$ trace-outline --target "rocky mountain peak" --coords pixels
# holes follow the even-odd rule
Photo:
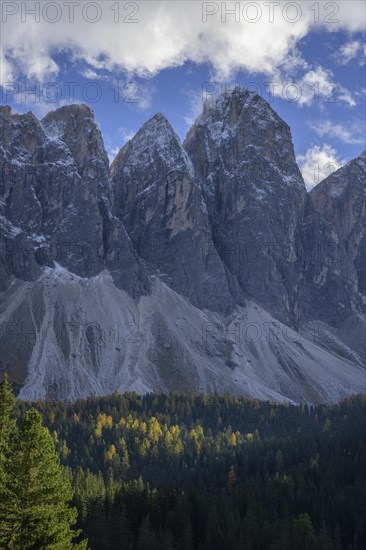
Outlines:
[[[192,176],[193,170],[190,159],[183,148],[179,138],[172,126],[163,114],[157,113],[145,123],[135,136],[122,147],[111,165],[111,171],[112,175],[116,174],[120,169],[122,165],[126,176],[134,177],[135,167],[149,169],[152,177],[156,177],[158,171],[164,170],[166,171],[175,170],[189,171]]]
[[[209,120],[216,121],[220,120],[225,122],[232,126],[236,125],[243,112],[243,116],[247,113],[251,105],[261,106],[265,106],[265,102],[256,92],[250,91],[242,87],[236,87],[232,90],[223,92],[216,98],[208,97],[204,103],[203,111],[201,115],[199,116],[198,121]]]
[[[340,241],[345,246],[348,256],[352,259],[357,275],[357,282],[359,291],[366,296],[366,267],[365,263],[366,253],[366,226],[365,222],[366,186],[366,150],[362,154],[331,174],[311,190],[311,196],[313,203],[320,214],[337,229]]]
[[[172,287],[190,299],[194,305],[208,308],[214,299],[216,309],[228,311],[233,308],[234,302],[230,294],[224,267],[211,240],[211,232],[206,205],[201,188],[201,182],[187,153],[182,146],[178,136],[166,118],[159,112],[145,123],[139,132],[121,149],[111,167],[115,209],[118,216],[126,228],[139,255],[144,259],[154,272],[159,272]],[[221,288],[221,295],[216,291]]]
[[[84,104],[71,104],[69,105],[65,105],[58,108],[47,113],[42,120],[42,123],[47,126],[53,121],[62,122],[64,127],[68,125],[77,122],[81,122],[85,120],[91,120],[95,122],[94,113],[91,108]]]
[[[356,185],[361,188],[366,190],[366,149],[357,157],[353,159],[331,174],[312,189],[311,194],[314,199],[319,195],[322,190],[323,190],[330,194],[332,198],[340,197],[345,193],[349,192]],[[357,176],[355,181],[354,176]]]
[[[279,116],[266,101],[254,92],[249,91],[244,88],[237,87],[232,92],[224,92],[215,100],[211,99],[205,102],[203,111],[189,132],[184,142],[184,146],[192,158],[195,167],[205,179],[219,167],[227,171],[246,169],[245,165],[254,161],[262,166],[262,171],[260,175],[261,184],[267,180],[269,186],[274,183],[298,188],[304,192],[305,188],[302,176],[296,162],[290,128]]]
[[[0,105],[0,116],[5,116],[9,117],[11,115],[12,111],[11,106],[7,105]]]
[[[17,115],[8,108],[0,108],[0,315],[0,371],[6,369],[21,388],[20,397],[30,399],[49,397],[66,400],[127,390],[142,392],[175,390],[226,391],[263,398],[313,402],[335,400],[347,394],[364,390],[364,335],[366,299],[363,295],[365,209],[364,154],[331,176],[308,195],[294,157],[289,127],[263,99],[242,88],[206,104],[183,145],[165,117],[159,112],[120,150],[110,172],[102,136],[91,109],[80,104],[56,109],[40,121],[31,113]]]
[[[1,107],[0,116],[1,134],[0,134],[3,150],[8,152],[9,159],[14,152],[21,155],[23,160],[27,159],[31,161],[35,154],[39,145],[45,137],[44,130],[40,122],[34,114],[30,111],[24,114],[14,113],[9,106]]]
[[[66,144],[75,160],[80,174],[84,173],[96,177],[98,173],[98,169],[104,172],[108,172],[109,163],[102,136],[99,127],[95,121],[93,111],[85,105],[81,104],[76,104],[61,107],[48,113],[42,120],[42,124],[50,139],[58,139]]]
[[[22,268],[14,265],[14,258],[8,257],[5,268],[8,279],[15,275],[25,277],[39,273],[39,267],[59,265],[82,277],[92,277],[109,267],[117,284],[133,295],[139,292],[145,283],[143,271],[123,227],[112,211],[110,187],[109,164],[101,133],[91,109],[84,105],[70,105],[51,111],[40,121],[31,112],[24,115],[12,114],[8,108],[0,111],[0,132],[1,140],[0,157],[2,172],[0,191],[2,199],[0,209],[4,217],[3,229],[5,236],[20,235],[26,241],[27,259]]]
[[[196,171],[201,176],[203,193],[208,207],[215,245],[230,272],[237,278],[244,293],[256,299],[288,322],[294,322],[298,313],[297,261],[290,260],[293,255],[292,250],[301,248],[298,242],[299,234],[297,230],[303,219],[306,191],[302,176],[297,165],[289,127],[273,110],[267,102],[254,93],[242,88],[237,88],[231,92],[222,94],[214,101],[207,102],[201,115],[187,134],[184,145]],[[272,255],[271,249],[282,249],[283,253]]]

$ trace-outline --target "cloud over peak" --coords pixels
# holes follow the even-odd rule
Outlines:
[[[188,60],[198,63],[210,63],[216,75],[227,78],[240,69],[272,75],[283,64],[299,42],[313,27],[342,28],[351,31],[359,30],[362,26],[364,7],[362,2],[352,1],[338,3],[339,11],[334,15],[321,6],[319,13],[310,9],[310,3],[262,2],[187,2],[183,1],[167,2],[162,1],[140,2],[88,2],[84,0],[77,2],[43,3],[31,2],[2,2],[2,37],[1,82],[8,81],[21,74],[30,79],[45,80],[56,75],[59,69],[54,52],[67,52],[75,60],[83,60],[93,70],[103,69],[113,71],[117,69],[140,75],[155,74],[166,68],[179,66]]]

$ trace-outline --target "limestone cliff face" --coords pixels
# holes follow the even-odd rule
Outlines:
[[[1,163],[2,167],[1,204],[5,234],[18,235],[5,256],[4,278],[8,281],[12,274],[28,279],[39,275],[41,266],[52,266],[55,260],[82,277],[94,276],[107,267],[115,273],[118,284],[131,293],[143,292],[148,283],[142,268],[124,228],[112,212],[108,161],[100,131],[89,108],[83,105],[74,105],[51,112],[41,122],[31,113],[13,116],[9,108],[1,108]],[[20,256],[24,257],[24,269],[18,266]]]
[[[366,172],[366,150],[360,156],[333,173],[311,190],[311,197],[316,208],[326,220],[333,224],[337,231],[340,240],[344,245],[348,255],[353,263],[357,276],[357,285],[359,292],[366,296],[366,226],[365,222]]]
[[[164,115],[154,115],[120,151],[110,168],[102,137],[91,110],[82,104],[63,107],[38,120],[32,113],[17,115],[8,107],[0,107],[0,372],[7,371],[24,399],[70,399],[130,389],[138,392],[179,390],[224,391],[267,399],[319,402],[336,400],[345,395],[365,390],[365,264],[364,155],[339,170],[308,195],[295,160],[289,127],[263,99],[241,88],[206,106],[182,144]]]
[[[202,114],[187,135],[184,145],[196,170],[201,175],[203,193],[208,206],[214,244],[230,272],[237,278],[244,293],[259,302],[276,317],[296,327],[314,318],[327,321],[351,312],[354,281],[354,274],[345,250],[332,225],[319,216],[308,197],[300,171],[296,163],[289,126],[273,110],[267,102],[254,93],[240,88],[231,93],[223,95],[214,102],[207,102]]]
[[[265,101],[255,94],[238,88],[234,93],[221,96],[214,104],[206,103],[203,113],[188,134],[184,145],[203,181],[203,189],[209,210],[215,244],[230,271],[236,276],[244,292],[255,298],[286,320],[295,321],[298,289],[297,269],[299,242],[297,231],[306,198],[306,192],[303,181],[295,160],[289,127],[276,114]]]
[[[138,254],[150,265],[154,272],[159,273],[167,283],[198,307],[227,313],[234,308],[235,302],[231,295],[225,268],[212,242],[211,231],[206,204],[202,193],[200,180],[194,169],[175,132],[163,115],[158,114],[149,120],[131,141],[120,151],[111,167],[115,210],[129,234]]]
[[[54,292],[55,315],[47,308],[39,284],[47,269],[53,269],[60,265],[76,276],[84,278],[96,277],[106,269],[110,272],[116,285],[134,298],[146,292],[151,284],[123,226],[112,211],[108,162],[101,135],[90,109],[81,105],[74,105],[49,113],[41,122],[31,112],[24,115],[13,114],[9,108],[0,107],[0,159],[1,171],[0,194],[0,230],[1,234],[0,289],[5,293],[0,297],[3,326],[1,346],[1,365],[14,373],[16,382],[24,381],[32,361],[48,361],[54,351],[41,351],[35,356],[37,339],[42,340],[41,327],[47,322],[51,330],[56,332],[59,325],[69,327],[70,320],[81,319],[75,312],[66,319],[64,295]],[[33,297],[30,304],[13,290],[27,280],[35,285],[34,291],[27,287]],[[54,345],[58,347],[58,339],[54,338]]]

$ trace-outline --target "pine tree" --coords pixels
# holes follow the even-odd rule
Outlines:
[[[7,456],[9,449],[9,438],[12,431],[15,427],[15,422],[11,417],[14,410],[15,398],[12,392],[11,386],[8,380],[7,374],[6,373],[4,379],[0,386],[0,502],[3,501],[5,493],[5,457]],[[0,518],[0,543],[1,541],[1,520]]]
[[[234,466],[232,465],[229,470],[227,477],[227,488],[229,493],[231,493],[233,492],[237,482],[237,477],[236,475]]]
[[[171,531],[169,530],[165,530],[167,531],[162,531],[160,532],[159,541],[160,541],[159,550],[176,550],[177,546],[175,542],[174,537]]]
[[[5,374],[3,382],[0,385],[0,461],[4,456],[8,443],[9,436],[11,431],[14,426],[14,422],[11,418],[14,410],[15,402],[15,398],[12,392],[11,386],[9,382],[7,374]]]
[[[308,514],[304,513],[299,515],[293,522],[292,527],[292,538],[293,538],[291,547],[295,550],[314,550],[315,546],[316,540],[314,529],[310,518]]]
[[[68,550],[72,549],[85,550],[87,546],[86,540],[79,544],[73,543],[73,539],[80,535],[79,531],[71,530],[77,519],[77,511],[68,504],[73,495],[71,484],[67,481],[59,462],[52,438],[47,429],[43,427],[41,415],[34,409],[27,411],[18,430],[11,434],[9,441],[9,447],[4,466],[5,473],[3,497],[0,503],[0,526],[1,540],[9,550]]]
[[[194,539],[192,531],[192,527],[189,517],[184,531],[179,541],[178,550],[193,550],[194,546]]]
[[[150,521],[149,516],[145,516],[142,521],[139,529],[136,547],[137,550],[157,550],[159,546],[159,543],[156,535],[151,525]]]

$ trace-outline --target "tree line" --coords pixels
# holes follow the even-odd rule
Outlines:
[[[366,496],[365,477],[366,454],[365,433],[366,396],[362,395],[351,396],[337,404],[316,406],[281,404],[219,394],[182,393],[137,395],[134,391],[64,404],[59,402],[11,403],[2,418],[8,418],[0,429],[2,450],[1,489],[6,498],[0,510],[0,524],[7,515],[6,533],[14,515],[9,519],[13,495],[11,488],[17,475],[25,476],[32,455],[54,465],[39,469],[39,487],[43,484],[41,472],[49,479],[46,492],[58,495],[53,517],[65,519],[49,519],[50,506],[38,504],[49,525],[55,524],[65,534],[67,545],[7,546],[3,548],[89,548],[93,550],[240,550],[357,550],[366,547],[366,532],[364,524]]]

